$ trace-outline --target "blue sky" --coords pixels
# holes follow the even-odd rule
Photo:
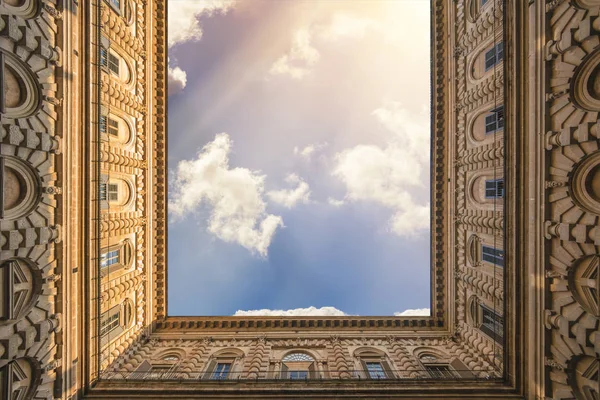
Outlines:
[[[401,311],[429,308],[429,2],[425,0],[280,0],[169,0],[169,254],[168,287],[169,315],[392,315]]]

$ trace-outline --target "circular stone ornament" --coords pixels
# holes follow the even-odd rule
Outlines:
[[[577,205],[584,210],[600,216],[600,151],[596,151],[585,158],[575,169],[572,176],[571,186],[573,198]]]

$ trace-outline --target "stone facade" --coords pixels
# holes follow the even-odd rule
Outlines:
[[[327,397],[598,399],[600,344],[599,266],[600,255],[600,135],[597,122],[600,109],[600,0],[432,0],[432,315],[428,317],[171,317],[166,314],[166,0],[0,0],[0,180],[3,195],[0,200],[0,398],[26,399],[238,397],[242,398]]]

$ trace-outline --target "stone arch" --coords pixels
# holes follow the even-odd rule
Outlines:
[[[487,191],[488,180],[493,188],[497,188],[499,193],[504,191],[503,176],[502,168],[488,169],[475,172],[468,175],[466,187],[466,199],[473,208],[484,210],[491,210],[502,211],[504,202],[503,197],[489,197]],[[497,182],[495,185],[493,181]]]
[[[133,182],[133,178],[124,174],[107,175],[103,174],[100,178],[100,197],[102,209],[112,212],[123,212],[135,208],[135,186]]]
[[[470,128],[467,131],[467,139],[473,146],[492,145],[496,140],[501,138],[504,130],[503,126],[499,126],[492,132],[486,133],[486,118],[489,116],[494,116],[494,110],[501,110],[502,104],[489,103],[482,107],[477,109],[474,114],[471,114],[468,118],[467,126]]]
[[[597,151],[585,157],[582,161],[577,164],[572,173],[571,180],[571,187],[573,200],[583,210],[600,216],[600,151]],[[600,85],[600,76],[598,79]]]
[[[161,351],[154,356],[153,359],[161,362],[176,363],[180,362],[185,358],[186,354],[184,350],[179,348],[170,348]]]
[[[27,314],[36,303],[41,291],[41,273],[31,262],[18,258],[8,260],[0,264],[0,302],[2,302],[0,312],[0,320],[18,320]]]
[[[28,215],[33,211],[38,204],[41,198],[41,191],[40,193],[41,182],[37,173],[29,164],[18,158],[9,156],[0,156],[0,173],[3,177],[2,182],[3,200],[0,205],[0,219],[11,220],[18,219]]]
[[[471,234],[467,240],[466,248],[466,252],[467,260],[472,266],[479,266],[481,263],[482,253],[481,249],[482,243],[481,238],[475,234]]]
[[[307,379],[309,378],[314,379],[318,374],[315,355],[308,351],[294,349],[296,350],[291,350],[284,354],[281,359],[281,364],[280,377],[284,379]]]
[[[362,370],[365,375],[365,378],[376,379],[386,379],[395,378],[396,374],[393,367],[393,364],[388,354],[382,350],[374,347],[364,346],[365,347],[360,347],[354,350],[353,355],[357,362],[358,370]]]
[[[4,84],[4,104],[0,104],[0,109],[6,117],[14,119],[27,117],[37,112],[41,106],[41,90],[37,80],[27,65],[13,55],[0,50],[0,60],[2,75],[2,81]]]
[[[502,35],[498,35],[495,37],[491,37],[486,40],[472,52],[473,56],[468,62],[467,67],[467,76],[470,83],[474,84],[480,81],[487,76],[494,74],[494,68],[486,70],[485,67],[485,54],[497,44],[502,42]]]
[[[586,256],[576,261],[574,266],[570,271],[568,278],[569,282],[569,287],[574,298],[585,311],[600,319],[600,306],[598,298],[600,287],[600,255]]]
[[[30,358],[18,358],[11,361],[0,369],[0,381],[2,384],[1,389],[5,393],[0,393],[0,397],[7,399],[28,400],[33,398],[37,389],[41,378],[41,374],[39,366],[37,362]]]
[[[103,277],[121,270],[125,270],[131,268],[133,265],[135,251],[133,243],[129,238],[127,238],[114,245],[101,249],[101,275]]]
[[[7,10],[8,14],[18,16],[24,19],[29,19],[37,16],[39,9],[39,0],[4,0],[0,5],[0,9],[3,8]]]
[[[576,398],[584,400],[598,400],[600,397],[600,383],[598,378],[599,376],[600,360],[595,357],[585,355],[574,357],[570,363],[570,374],[568,374],[568,380],[575,393]]]

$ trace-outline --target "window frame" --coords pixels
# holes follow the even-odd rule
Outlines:
[[[390,378],[387,375],[386,370],[382,362],[381,361],[369,360],[365,360],[364,363],[368,378],[370,379],[377,380],[386,379]],[[379,366],[379,370],[371,370],[369,367],[372,365],[377,365]],[[373,374],[374,373],[378,376],[374,376]]]
[[[478,312],[479,314],[477,324],[479,330],[499,344],[502,345],[504,344],[504,319],[503,315],[499,314],[494,310],[479,302],[479,308]],[[483,321],[486,317],[486,312],[492,316],[493,321],[491,325]]]
[[[497,266],[504,267],[504,251],[488,245],[482,243],[481,252],[481,260]],[[490,259],[486,259],[486,255],[488,258]]]
[[[504,113],[504,104],[490,110],[485,117],[484,126],[485,124],[485,134],[488,135],[493,134],[499,131],[504,130],[504,120],[505,122]]]
[[[498,178],[494,179],[485,179],[485,185],[484,189],[485,193],[485,199],[503,199],[505,194],[504,189],[504,178]],[[487,191],[493,192],[493,195],[489,195]],[[494,185],[489,187],[488,185]]]
[[[502,40],[494,45],[489,50],[484,53],[484,68],[485,72],[492,70],[497,65],[504,60],[504,44]]]
[[[119,55],[115,54],[115,52],[108,50],[107,61],[107,67],[111,74],[116,75],[114,76],[120,77],[120,70],[121,58]]]

